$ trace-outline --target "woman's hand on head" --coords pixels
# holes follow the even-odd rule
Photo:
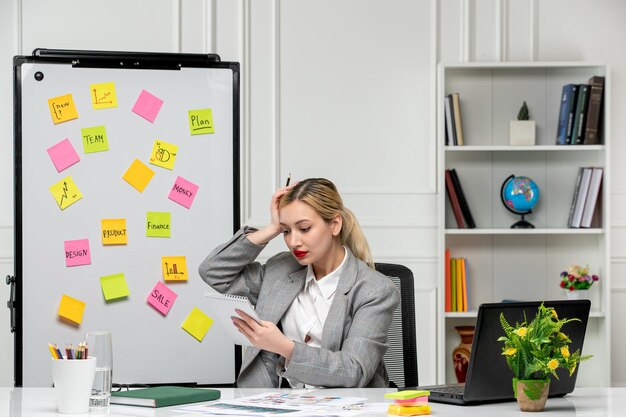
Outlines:
[[[265,227],[247,235],[248,239],[254,243],[259,245],[263,245],[267,243],[277,236],[282,232],[279,215],[279,204],[282,197],[292,188],[298,183],[296,182],[288,186],[279,188],[272,196],[270,206],[270,223]]]
[[[254,347],[271,352],[276,353],[284,357],[288,360],[291,359],[295,343],[287,338],[274,323],[267,321],[261,321],[260,323],[242,311],[237,309],[236,311],[240,317],[231,317],[234,324],[243,335],[252,343]]]

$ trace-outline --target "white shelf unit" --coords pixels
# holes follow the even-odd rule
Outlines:
[[[440,64],[438,68],[437,111],[439,209],[438,234],[438,271],[437,376],[439,384],[456,382],[451,359],[453,350],[460,340],[454,326],[475,324],[477,308],[481,303],[498,302],[505,299],[524,300],[551,300],[566,298],[559,285],[559,273],[571,264],[588,265],[602,280],[591,289],[592,310],[583,352],[594,355],[593,359],[579,367],[578,386],[608,386],[610,382],[610,131],[610,82],[608,66],[600,63],[534,62],[529,63],[492,63]],[[605,76],[601,140],[599,145],[555,145],[562,87],[566,83],[585,83],[594,75]],[[592,229],[569,229],[567,224],[578,169],[582,166],[596,166],[605,168],[601,197],[601,224]],[[501,183],[511,174],[530,177],[539,185],[540,199],[532,214],[525,217],[536,229],[510,229],[511,224],[521,219],[504,208],[500,199]],[[445,248],[450,249],[452,257],[463,257],[467,259],[470,311],[462,313],[445,312]],[[445,169],[455,168],[477,227],[473,229],[458,229],[445,191]],[[445,146],[444,96],[453,92],[460,93],[463,135],[465,146]],[[508,137],[509,121],[515,119],[523,101],[527,102],[532,120],[536,121],[536,146],[510,146]]]

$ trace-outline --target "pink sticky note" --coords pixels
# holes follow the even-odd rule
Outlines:
[[[165,316],[168,313],[177,297],[177,294],[172,291],[165,285],[159,281],[154,287],[147,298],[147,302],[151,305],[162,314]]]
[[[67,138],[47,149],[47,151],[52,161],[58,172],[60,172],[64,170],[70,166],[80,161],[80,158],[69,140]]]
[[[88,239],[81,239],[77,240],[68,240],[64,241],[66,266],[69,267],[83,265],[87,265],[91,264],[89,241]]]
[[[189,209],[195,198],[199,186],[190,182],[179,176],[178,176],[168,196],[168,198],[172,200]]]
[[[142,90],[139,96],[132,109],[132,111],[152,123],[153,123],[159,112],[163,103],[163,101],[145,90]]]

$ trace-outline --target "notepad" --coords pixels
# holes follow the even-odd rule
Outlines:
[[[233,323],[231,317],[240,317],[235,310],[238,309],[253,317],[259,323],[260,319],[255,311],[253,306],[247,297],[224,294],[213,292],[204,292],[209,302],[207,309],[211,318],[218,321],[222,327],[226,330],[233,339],[235,344],[246,346],[252,346],[248,339],[241,333]]]
[[[155,387],[126,391],[112,392],[110,402],[114,404],[128,405],[150,407],[160,407],[215,400],[220,398],[220,391],[213,389],[205,389],[174,386],[161,386]]]

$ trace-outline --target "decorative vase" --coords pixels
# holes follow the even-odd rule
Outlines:
[[[521,411],[530,412],[539,412],[543,411],[548,397],[550,382],[549,378],[542,380],[520,380],[516,378],[513,378],[513,387],[514,393]]]
[[[458,346],[453,349],[452,356],[456,378],[459,383],[464,383],[465,381],[471,353],[472,342],[474,336],[475,326],[455,326],[455,330],[459,333],[461,340]]]
[[[590,293],[589,289],[582,289],[580,290],[566,291],[566,296],[568,300],[590,299]]]

